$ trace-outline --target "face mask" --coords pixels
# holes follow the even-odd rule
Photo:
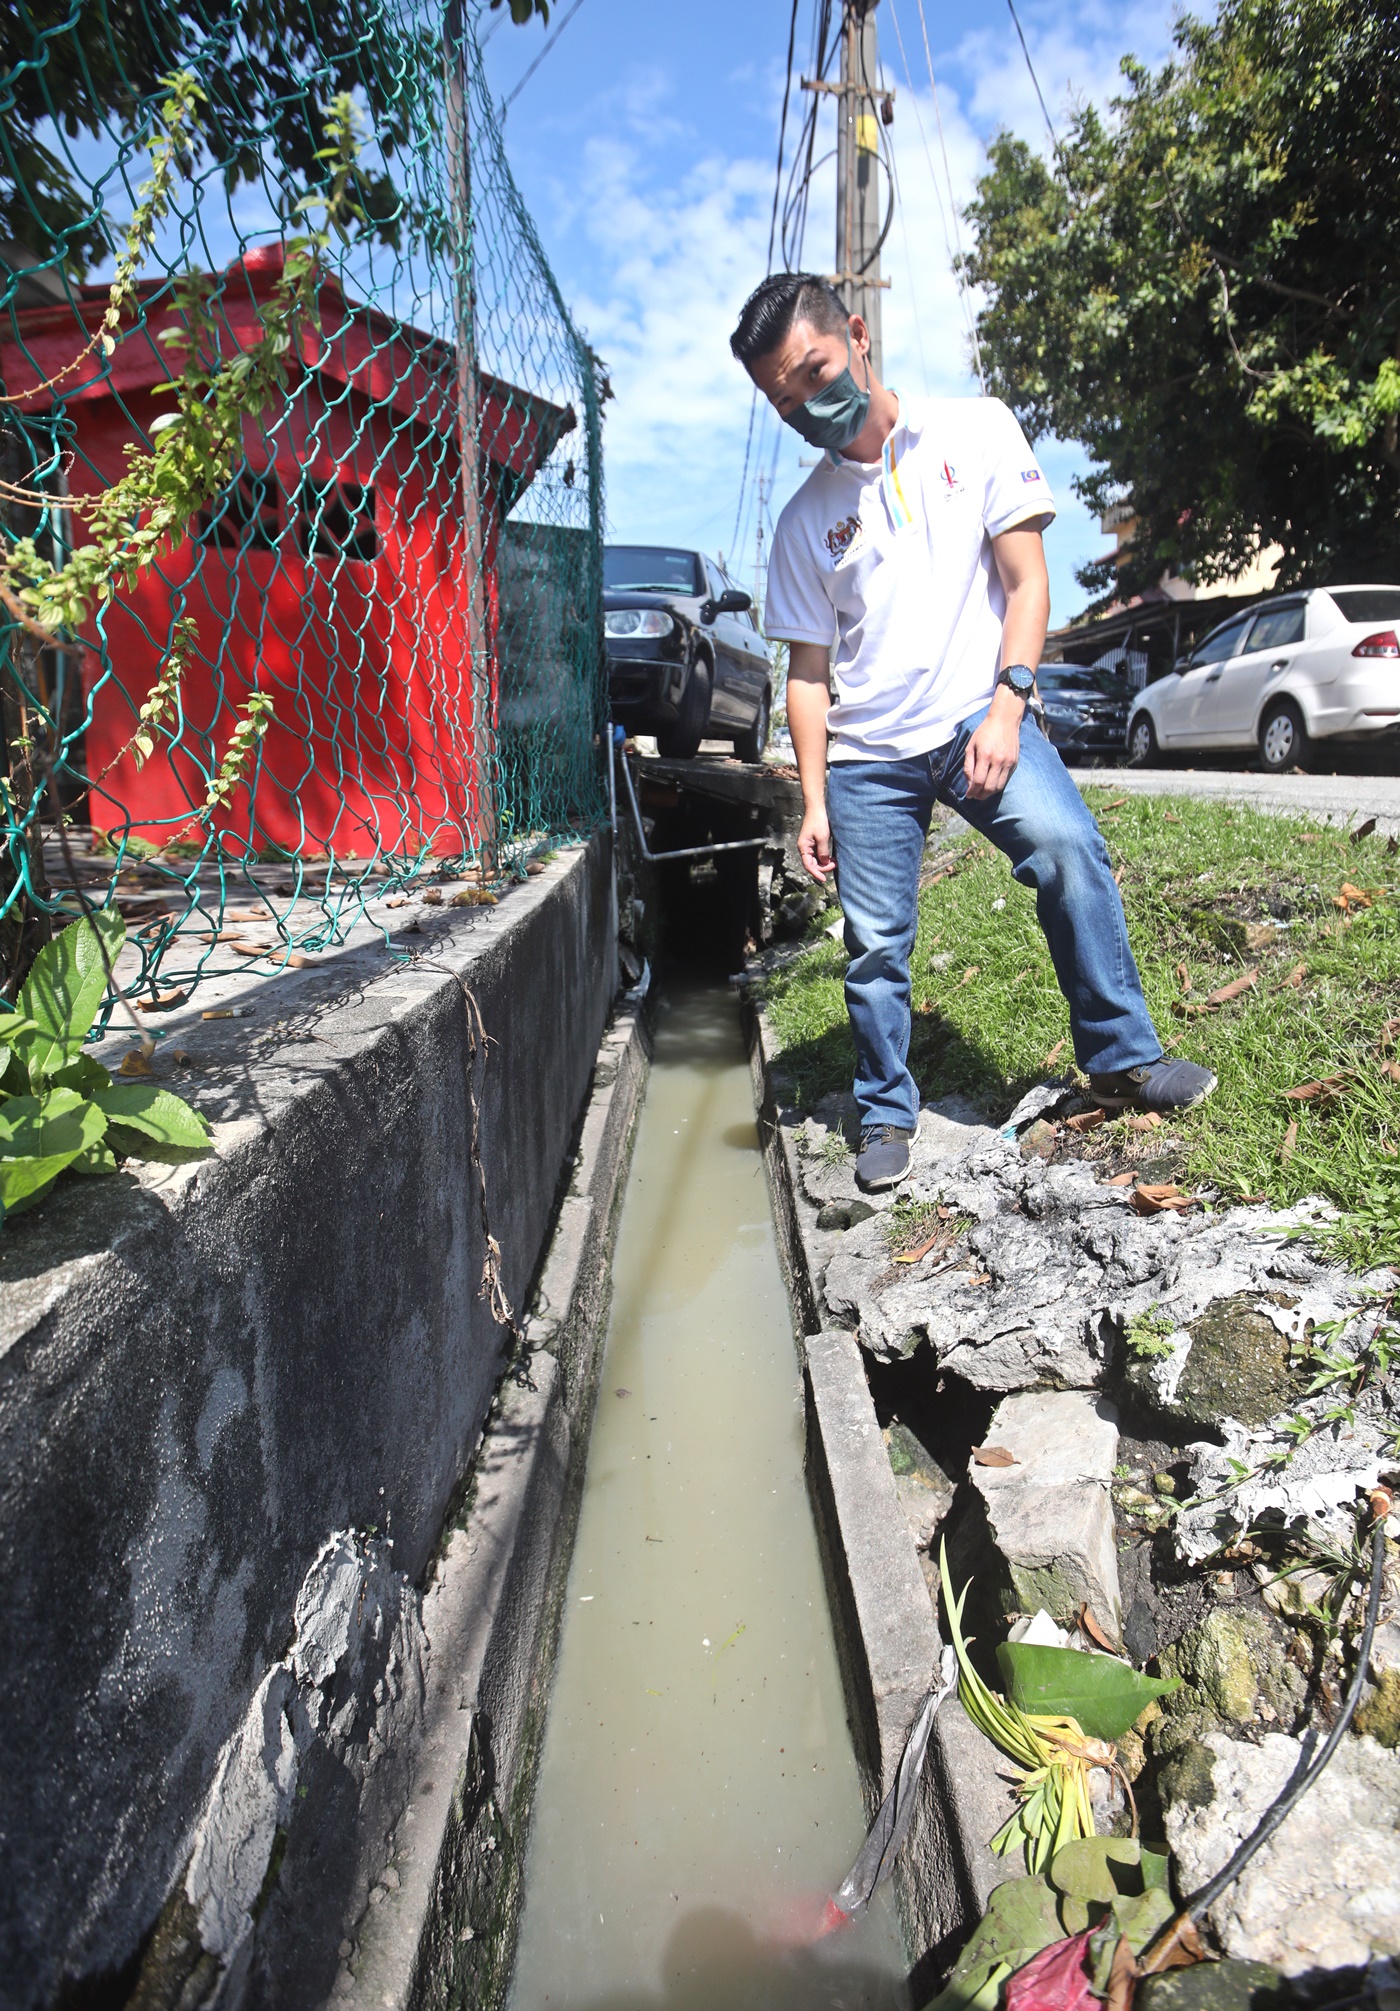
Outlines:
[[[868,360],[866,366],[866,387],[863,391],[856,382],[851,371],[851,344],[849,330],[847,336],[848,366],[830,383],[805,402],[784,415],[784,422],[795,429],[804,440],[817,447],[839,452],[858,436],[866,421],[870,401]]]

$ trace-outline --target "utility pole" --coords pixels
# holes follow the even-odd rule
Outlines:
[[[875,10],[878,0],[843,0],[839,84],[802,79],[802,88],[830,93],[838,100],[836,270],[829,276],[851,312],[861,315],[871,334],[871,364],[876,376],[882,376],[881,292],[890,282],[881,278],[878,249],[880,234],[879,120],[889,123],[893,115],[893,92],[879,90]]]
[[[760,474],[757,479],[757,493],[753,600],[756,619],[762,629],[766,588],[764,562],[764,512],[772,487],[770,478]]]

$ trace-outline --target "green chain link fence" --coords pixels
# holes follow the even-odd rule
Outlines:
[[[480,67],[473,19],[406,0],[249,0],[165,9],[141,0],[36,0],[2,29],[0,233],[0,691],[3,707],[0,987],[11,999],[35,947],[68,916],[115,902],[128,923],[120,986],[138,1006],[177,1002],[200,978],[262,955],[274,966],[333,946],[400,886],[444,870],[486,889],[604,812],[599,373],[573,325],[511,176]]]

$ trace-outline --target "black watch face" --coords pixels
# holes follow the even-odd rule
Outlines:
[[[1005,674],[1005,681],[1016,695],[1025,699],[1029,697],[1034,687],[1034,674],[1027,666],[1017,665],[1009,668]]]

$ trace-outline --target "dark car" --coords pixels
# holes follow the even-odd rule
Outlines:
[[[630,732],[655,735],[663,756],[690,759],[705,738],[731,740],[740,760],[760,761],[767,741],[772,703],[771,666],[768,649],[757,627],[750,596],[700,552],[665,547],[611,545],[604,550],[604,620],[612,716]]]
[[[1104,665],[1083,666],[1064,662],[1043,664],[1037,674],[1037,686],[1043,706],[1047,735],[1067,760],[1082,756],[1123,758],[1128,714],[1133,694],[1123,670]]]

